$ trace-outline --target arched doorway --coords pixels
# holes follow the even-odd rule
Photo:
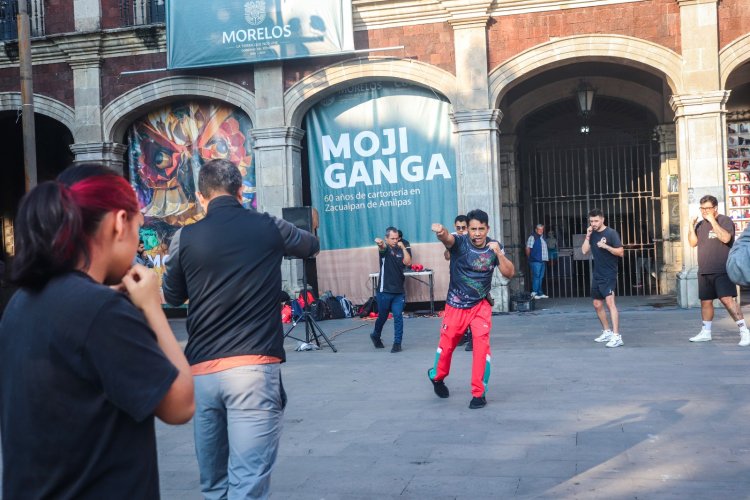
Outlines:
[[[2,173],[0,173],[0,257],[7,263],[15,253],[14,236],[14,221],[20,201],[25,192],[25,185],[22,123],[19,115],[14,111],[0,112],[0,135],[4,138],[5,144]],[[74,158],[69,147],[73,141],[71,132],[61,123],[47,116],[35,113],[36,152],[37,158],[37,179],[39,183],[54,179]],[[8,285],[0,288],[0,314],[14,289]]]
[[[606,216],[606,223],[620,234],[625,250],[618,274],[618,296],[660,294],[658,274],[661,260],[659,244],[661,240],[660,164],[659,145],[652,131],[658,122],[655,116],[645,108],[629,101],[602,95],[595,97],[594,112],[585,122],[580,115],[575,96],[571,93],[570,97],[551,103],[527,116],[518,124],[517,131],[522,235],[528,236],[536,224],[543,223],[549,238],[557,241],[557,258],[550,260],[545,286],[549,297],[587,297],[590,292],[591,262],[579,251],[588,225],[587,213],[594,208],[601,208]]]
[[[18,204],[25,191],[22,125],[20,116],[15,112],[0,112],[0,132],[7,146],[4,152],[2,182],[0,189],[0,208],[3,214],[14,214]],[[37,172],[38,182],[54,179],[59,172],[72,162],[73,156],[69,148],[72,143],[72,134],[65,126],[53,119],[37,113],[35,117],[36,148],[37,160]]]

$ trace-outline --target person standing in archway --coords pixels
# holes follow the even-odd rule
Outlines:
[[[581,250],[584,255],[591,251],[594,262],[591,292],[594,307],[602,326],[602,334],[594,340],[598,343],[607,342],[606,347],[612,348],[622,346],[623,342],[619,330],[619,314],[615,302],[615,292],[617,281],[617,273],[619,260],[624,254],[624,248],[618,233],[604,224],[604,213],[599,209],[594,209],[589,212],[589,225]],[[609,324],[604,306],[605,302],[612,321],[612,329],[609,328]]]
[[[542,224],[537,224],[535,228],[534,234],[530,235],[526,242],[525,252],[528,259],[532,277],[532,290],[531,294],[533,299],[544,299],[549,297],[542,292],[542,284],[546,269],[546,264],[549,259],[548,252],[548,247],[544,237],[544,230],[545,226]]]
[[[713,196],[707,195],[700,198],[700,209],[703,220],[698,221],[698,217],[693,218],[689,229],[688,238],[690,245],[698,248],[698,276],[699,298],[701,302],[702,329],[697,335],[689,339],[692,342],[703,342],[712,340],[711,326],[714,315],[713,300],[718,298],[739,328],[741,338],[739,345],[744,347],[750,345],[750,333],[745,322],[743,314],[736,300],[736,287],[727,274],[727,260],[734,241],[734,224],[730,218],[718,213],[718,200]]]

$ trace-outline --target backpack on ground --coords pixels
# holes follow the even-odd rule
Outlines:
[[[323,321],[331,318],[330,310],[325,300],[317,300],[310,305],[310,311],[312,318],[316,321]]]
[[[358,312],[358,317],[363,318],[368,317],[372,313],[378,313],[377,302],[375,297],[370,297],[360,308]]]
[[[290,303],[292,311],[292,319],[293,321],[297,321],[302,315],[304,310],[302,305],[296,300],[292,300]]]
[[[342,319],[346,317],[344,310],[339,301],[336,297],[330,295],[325,301],[330,311],[330,319]]]
[[[338,296],[336,297],[340,304],[343,310],[345,318],[350,318],[354,317],[354,313],[355,309],[353,303],[348,299],[344,296]]]

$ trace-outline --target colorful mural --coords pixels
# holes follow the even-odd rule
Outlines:
[[[191,101],[174,103],[154,111],[134,122],[129,131],[129,148],[128,153],[130,177],[146,221],[140,233],[147,253],[154,259],[156,271],[161,274],[163,270],[162,264],[172,236],[180,227],[199,220],[204,215],[196,197],[198,173],[205,162],[215,159],[228,159],[237,165],[243,176],[243,200],[247,207],[255,207],[255,174],[250,133],[252,125],[248,116],[239,109],[216,103]]]

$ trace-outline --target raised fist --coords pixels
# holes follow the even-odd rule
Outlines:
[[[431,230],[436,233],[436,234],[441,232],[444,228],[441,223],[433,223],[431,227]]]

